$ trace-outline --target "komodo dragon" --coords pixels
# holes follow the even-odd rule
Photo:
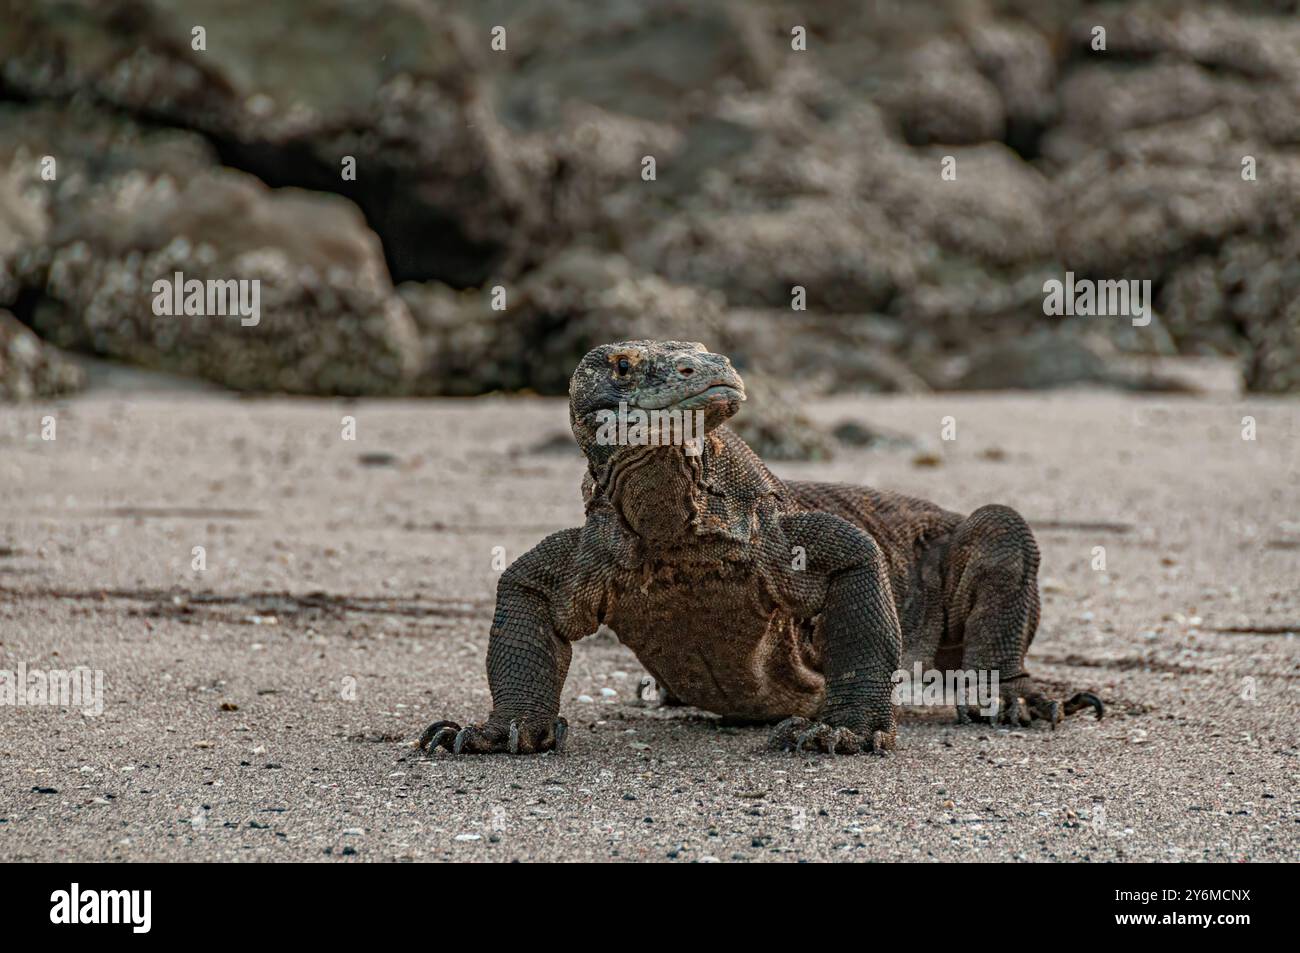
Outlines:
[[[561,693],[575,642],[605,624],[632,650],[669,699],[744,721],[776,724],[773,747],[829,753],[884,752],[896,745],[892,674],[919,659],[925,667],[998,671],[1000,696],[990,707],[959,706],[957,718],[1026,725],[1039,718],[1055,726],[1065,715],[1092,705],[1100,719],[1104,707],[1096,696],[1081,692],[1064,703],[1045,696],[1022,667],[1039,620],[1038,549],[1027,522],[1008,506],[988,505],[965,517],[906,496],[849,485],[780,481],[725,423],[745,399],[743,382],[728,360],[696,343],[633,341],[597,347],[583,358],[570,381],[571,428],[590,465],[583,484],[586,524],[552,534],[509,566],[499,580],[486,666],[494,706],[486,721],[465,727],[443,720],[426,729],[419,746],[462,753],[528,753],[562,749],[568,724],[560,715]],[[705,435],[692,445],[634,445],[601,439],[601,424],[620,407],[703,412]]]

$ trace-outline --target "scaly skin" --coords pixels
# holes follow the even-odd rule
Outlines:
[[[846,485],[780,481],[725,423],[744,400],[743,383],[726,358],[693,343],[638,341],[603,346],[590,352],[575,370],[570,387],[571,428],[590,465],[583,485],[585,526],[554,533],[511,565],[500,580],[486,663],[494,707],[485,721],[465,727],[444,720],[426,729],[420,747],[464,753],[530,753],[562,748],[567,726],[559,712],[572,644],[605,624],[630,648],[669,698],[745,722],[778,723],[771,742],[777,748],[842,753],[889,751],[896,737],[892,674],[920,659],[924,667],[998,670],[1002,700],[993,718],[1019,725],[1043,718],[1055,726],[1065,713],[1101,702],[1085,692],[1063,704],[1040,693],[1024,670],[1023,659],[1038,624],[1037,547],[1026,521],[1008,507],[986,506],[965,517],[905,496]],[[705,434],[694,447],[621,445],[602,440],[599,412],[618,409],[621,401],[629,408],[703,410]],[[958,712],[960,721],[985,717],[968,707]]]

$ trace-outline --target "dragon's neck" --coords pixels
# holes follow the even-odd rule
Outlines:
[[[601,482],[604,494],[619,515],[625,527],[649,545],[671,545],[687,541],[694,534],[701,510],[705,505],[705,480],[710,468],[712,449],[705,439],[703,452],[693,455],[680,446],[654,447],[623,447],[606,462]]]

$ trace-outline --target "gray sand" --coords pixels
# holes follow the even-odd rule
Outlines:
[[[495,583],[493,546],[511,560],[546,532],[580,522],[580,457],[532,449],[568,427],[563,403],[544,399],[414,403],[248,400],[206,394],[94,395],[63,405],[0,408],[0,669],[89,667],[104,672],[104,712],[96,718],[61,707],[0,707],[0,860],[602,859],[663,860],[1300,860],[1298,685],[1300,678],[1300,429],[1295,402],[1227,397],[1153,400],[1074,392],[1046,395],[847,399],[815,405],[829,423],[849,418],[919,437],[940,465],[919,465],[913,449],[844,450],[832,464],[777,465],[780,475],[865,482],[927,496],[957,510],[1007,501],[1036,522],[1043,554],[1044,621],[1029,657],[1032,672],[1067,687],[1095,689],[1112,705],[1106,721],[1075,716],[1055,732],[952,725],[948,710],[905,713],[898,752],[886,758],[803,758],[764,751],[765,729],[731,729],[694,710],[653,711],[631,703],[640,669],[631,653],[604,635],[577,645],[563,705],[573,729],[565,756],[424,759],[410,744],[431,719],[479,719],[489,706],[483,661]],[[40,440],[41,416],[57,414],[57,441]],[[956,417],[958,440],[938,440],[943,416]],[[1240,439],[1244,414],[1258,419],[1258,441]],[[357,441],[339,438],[344,414],[357,417]],[[206,547],[206,571],[191,569],[192,547]],[[1096,546],[1105,547],[1106,572],[1092,569]]]

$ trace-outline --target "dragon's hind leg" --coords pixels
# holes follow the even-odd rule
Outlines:
[[[1067,715],[1091,706],[1100,720],[1105,710],[1098,696],[1083,691],[1063,702],[1043,693],[1024,669],[1024,658],[1038,626],[1040,608],[1037,577],[1040,553],[1028,524],[1016,511],[1002,505],[982,506],[955,528],[947,557],[944,591],[948,632],[934,667],[943,669],[960,659],[962,669],[986,677],[998,673],[998,697],[979,704],[973,698],[958,706],[958,721],[995,721],[1015,725],[1030,725],[1035,718],[1047,721],[1053,728]]]

